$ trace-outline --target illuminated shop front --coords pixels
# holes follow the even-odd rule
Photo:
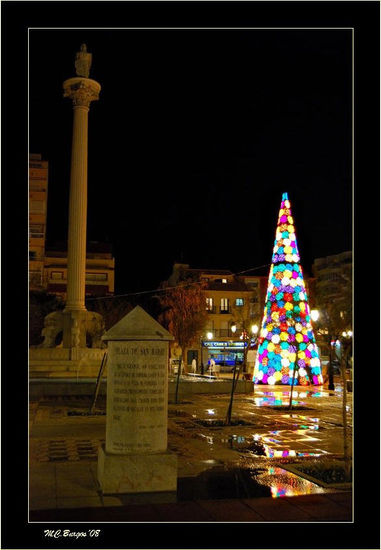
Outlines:
[[[206,362],[210,360],[212,355],[217,365],[226,366],[234,366],[234,364],[239,364],[243,362],[244,356],[244,348],[247,344],[246,342],[238,341],[213,341],[211,340],[202,342],[203,348],[203,360]]]

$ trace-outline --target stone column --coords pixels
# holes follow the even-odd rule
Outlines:
[[[63,346],[67,348],[75,347],[73,340],[73,323],[76,318],[79,328],[79,347],[86,347],[86,339],[85,276],[86,256],[87,199],[87,160],[88,138],[88,114],[91,101],[98,100],[101,87],[99,83],[91,79],[83,77],[76,77],[66,80],[63,85],[64,96],[73,100],[73,129],[70,184],[68,241],[67,288],[67,299],[64,316]]]
[[[173,336],[144,311],[141,307],[137,306],[102,337],[108,344],[106,442],[99,450],[98,461],[98,478],[102,491],[107,494],[120,493],[175,492],[177,487],[177,456],[167,450],[168,396],[168,348]]]

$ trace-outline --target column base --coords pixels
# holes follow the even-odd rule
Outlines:
[[[104,321],[102,316],[98,313],[85,310],[70,310],[66,309],[62,312],[63,322],[63,348],[85,348],[88,346],[87,337],[89,338],[89,347],[96,348],[104,348],[101,338],[104,332]]]
[[[131,493],[166,492],[177,490],[177,455],[168,451],[162,453],[152,454],[143,454],[119,455],[107,453],[103,444],[98,453],[98,480],[103,494]]]
[[[82,310],[72,310],[65,308],[63,312],[63,348],[74,348],[78,347],[82,348],[86,347],[86,316],[87,312],[86,309]]]

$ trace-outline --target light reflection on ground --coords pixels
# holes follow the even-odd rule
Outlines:
[[[265,397],[257,398],[259,397],[254,397],[254,401],[256,405],[260,407],[263,406],[285,406],[289,405],[289,397],[282,399],[284,398],[277,397],[273,396],[275,397]],[[307,403],[300,401],[299,401],[292,399],[292,406],[303,405],[303,406]]]
[[[275,498],[327,492],[322,488],[315,484],[279,467],[266,467],[263,472],[256,475],[255,478],[261,484],[270,487],[271,491],[271,496]]]
[[[269,458],[306,457],[317,457],[328,453],[320,449],[310,449],[313,445],[309,445],[313,442],[320,440],[309,434],[311,428],[315,431],[314,427],[306,426],[305,429],[289,430],[275,430],[271,431],[267,434],[253,434],[249,437],[232,435],[232,445],[235,449]],[[276,438],[271,436],[279,436]],[[318,424],[315,428],[318,429]]]

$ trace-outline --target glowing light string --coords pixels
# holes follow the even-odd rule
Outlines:
[[[200,285],[204,284],[203,281],[186,281],[177,285],[158,288],[152,290],[148,290],[136,292],[132,292],[123,294],[118,294],[102,296],[98,296],[86,297],[86,301],[99,300],[120,298],[123,297],[140,295],[145,294],[149,294],[161,292],[165,292],[172,289],[191,286],[196,285]],[[229,273],[229,276],[239,275],[264,268],[269,266],[271,264],[265,264],[260,266],[259,266],[235,273]]]

